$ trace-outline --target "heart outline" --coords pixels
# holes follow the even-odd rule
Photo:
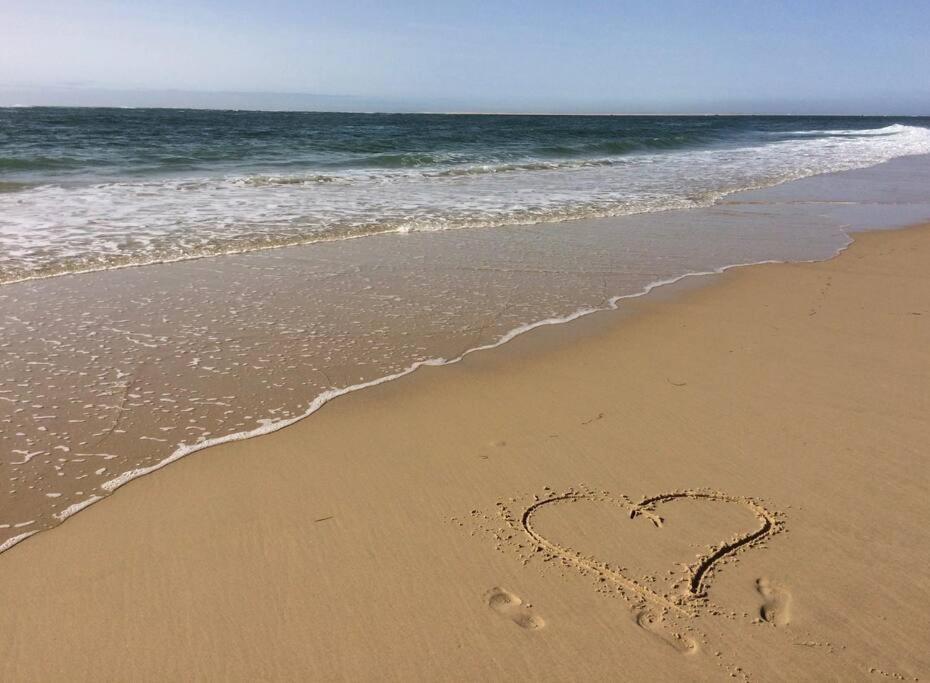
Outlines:
[[[535,501],[525,508],[519,519],[519,526],[538,548],[551,557],[561,559],[583,571],[592,571],[609,579],[624,589],[664,609],[670,609],[685,616],[693,616],[695,606],[706,597],[708,589],[707,581],[714,566],[731,555],[753,546],[781,530],[783,524],[779,518],[756,500],[709,489],[686,489],[644,497],[638,504],[623,496],[617,498],[605,493],[571,490],[562,494],[550,493],[548,497],[541,499],[537,496]],[[688,566],[689,576],[687,592],[676,600],[663,596],[604,563],[550,541],[533,527],[532,518],[535,513],[547,505],[584,500],[613,503],[629,511],[631,519],[641,515],[661,528],[663,519],[656,513],[656,506],[677,499],[713,500],[738,504],[748,508],[759,521],[759,527],[712,546],[693,564]]]

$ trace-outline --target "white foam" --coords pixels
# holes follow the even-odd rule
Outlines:
[[[349,172],[343,182],[306,184],[278,177],[277,184],[245,183],[241,177],[104,183],[91,186],[44,186],[0,195],[0,277],[6,283],[66,274],[178,261],[391,233],[493,227],[623,215],[709,205],[733,192],[764,187],[807,176],[874,165],[901,156],[930,153],[930,128],[897,124],[873,130],[788,131],[764,144],[633,154],[614,159],[504,165],[500,173],[448,168],[459,175],[441,175],[434,171]]]
[[[33,531],[27,532],[8,539],[2,543],[0,543],[0,553],[4,552],[18,543],[35,534],[38,533],[38,529]]]
[[[549,318],[519,326],[508,332],[493,342],[468,349],[460,355],[451,359],[434,358],[416,362],[399,372],[343,388],[325,391],[314,398],[303,413],[286,419],[277,420],[263,419],[260,427],[212,438],[193,444],[182,444],[166,458],[153,465],[127,471],[101,484],[100,488],[109,494],[131,481],[156,471],[190,454],[221,444],[248,439],[278,431],[307,418],[333,399],[360,390],[372,387],[407,376],[422,367],[433,367],[457,363],[473,353],[496,348],[529,331],[546,326],[564,324],[594,313],[618,309],[620,302],[644,296],[660,287],[677,283],[688,278],[718,275],[731,269],[765,264],[784,263],[775,259],[726,265],[709,270],[689,272],[681,275],[653,281],[637,293],[614,296],[602,307],[585,307],[565,316]],[[94,496],[55,515],[58,519],[63,520],[104,497]],[[835,252],[834,256],[847,249],[853,240],[847,236],[847,243]]]
[[[893,124],[888,126],[876,129],[821,129],[790,131],[785,132],[779,131],[773,131],[768,134],[775,136],[780,135],[793,135],[800,136],[804,135],[817,136],[848,136],[852,137],[865,136],[874,136],[891,135],[906,132],[913,127],[900,124]]]
[[[584,307],[564,316],[548,318],[516,327],[492,342],[468,349],[458,356],[450,359],[434,358],[416,362],[399,372],[343,388],[325,391],[314,398],[304,412],[290,418],[277,420],[262,419],[260,427],[203,440],[195,444],[180,444],[169,456],[150,466],[128,470],[100,484],[99,488],[108,495],[129,482],[154,472],[190,454],[221,444],[249,439],[274,432],[294,424],[310,416],[333,399],[360,390],[372,387],[407,376],[422,367],[431,367],[454,364],[461,361],[472,353],[494,349],[529,331],[546,326],[564,324],[594,313],[618,309],[620,302],[644,296],[660,287],[675,284],[688,278],[718,275],[731,269],[765,264],[784,263],[778,260],[762,260],[727,265],[705,271],[693,271],[676,276],[653,281],[638,292],[611,297],[603,307]],[[71,505],[54,515],[59,521],[63,521],[107,496],[93,495],[86,499]],[[32,531],[9,539],[0,546],[0,553],[38,532]],[[847,234],[847,242],[835,251],[833,257],[846,250],[853,240]],[[82,455],[99,455],[108,459],[116,457],[108,454],[77,454]],[[792,261],[795,262],[813,262],[819,259]]]
[[[23,450],[15,449],[10,452],[23,456],[23,460],[16,462],[11,462],[10,465],[21,465],[29,463],[36,456],[44,454],[48,454],[48,452],[43,450],[36,451],[30,452]]]
[[[64,520],[103,498],[103,496],[94,495],[84,500],[73,504],[61,511],[55,514],[56,518],[63,521]]]
[[[495,348],[513,339],[521,334],[542,326],[566,323],[599,311],[616,309],[622,300],[643,296],[659,287],[678,282],[689,277],[718,274],[733,268],[776,261],[767,260],[727,265],[711,270],[690,272],[677,276],[654,281],[638,292],[614,297],[601,307],[583,307],[565,316],[544,319],[514,328],[493,342],[469,349],[453,359],[435,358],[417,362],[398,372],[385,376],[339,389],[332,389],[316,396],[300,414],[284,419],[264,420],[260,427],[208,439],[192,444],[181,444],[167,457],[150,466],[132,469],[121,473],[100,485],[104,495],[96,495],[74,504],[55,514],[56,519],[64,520],[99,500],[128,482],[157,470],[185,456],[211,446],[270,433],[290,425],[314,413],[331,399],[405,376],[424,366],[435,366],[456,363],[473,352]],[[94,455],[109,460],[118,457],[110,454],[81,454],[74,455]],[[2,550],[13,546],[18,541],[11,539],[3,543]],[[35,532],[15,537],[20,541]]]

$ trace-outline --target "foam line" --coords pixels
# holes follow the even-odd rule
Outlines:
[[[96,254],[97,261],[90,266],[82,259],[92,255],[83,253],[60,253],[38,262],[30,261],[0,274],[0,286],[64,276],[267,251],[277,249],[391,234],[545,224],[671,211],[711,206],[735,194],[772,187],[814,176],[875,166],[896,158],[930,153],[930,130],[921,126],[895,124],[883,128],[859,131],[786,131],[777,134],[824,135],[874,140],[868,150],[852,149],[849,156],[823,157],[813,166],[783,167],[774,161],[762,177],[744,175],[753,169],[746,167],[735,176],[737,166],[732,167],[724,188],[701,186],[681,192],[679,188],[656,199],[651,192],[620,197],[579,195],[580,204],[551,204],[521,211],[501,196],[494,203],[474,208],[480,213],[464,216],[456,204],[441,203],[435,208],[440,212],[422,219],[404,213],[387,217],[387,223],[375,215],[367,216],[365,224],[343,223],[336,213],[316,216],[312,232],[267,234],[260,243],[243,244],[238,233],[211,233],[211,242],[192,245],[186,253],[178,254],[176,249],[148,248],[133,252],[107,251]],[[65,202],[70,195],[54,185],[44,185],[34,189],[54,194],[39,201],[19,221],[35,220],[34,212],[46,213],[43,208]],[[728,152],[761,153],[770,148],[783,158],[782,142],[773,142],[768,146],[734,148]],[[112,183],[94,186],[113,200],[114,192],[123,191],[132,184]],[[150,246],[167,235],[159,230],[137,236]],[[20,237],[30,241],[45,233],[30,229]],[[236,187],[247,179],[233,179],[212,182]],[[159,205],[134,205],[133,211],[151,211]],[[681,171],[679,158],[666,171],[673,173]],[[257,219],[244,215],[235,219],[245,225]],[[706,154],[709,150],[685,150],[681,154]],[[22,245],[28,249],[53,246],[31,243]],[[466,169],[448,169],[437,173],[461,173]],[[616,165],[626,164],[636,157],[623,157]],[[101,237],[117,240],[118,234],[107,233]],[[137,219],[152,218],[150,212],[137,215]],[[0,233],[0,245],[10,238]],[[602,178],[598,186],[609,184],[609,179]],[[170,181],[166,187],[173,187],[178,181]],[[423,178],[436,177],[436,172],[432,172]]]
[[[763,260],[728,265],[704,271],[693,271],[681,275],[653,281],[638,292],[611,297],[603,307],[585,307],[565,316],[544,319],[516,327],[493,342],[468,349],[458,356],[451,359],[435,358],[419,361],[396,373],[346,387],[326,391],[316,396],[302,414],[287,419],[274,421],[268,420],[258,428],[217,437],[193,444],[181,444],[166,458],[153,465],[126,471],[99,485],[108,495],[133,480],[156,471],[190,454],[221,444],[248,439],[275,432],[307,418],[335,398],[360,390],[375,386],[407,376],[422,367],[450,365],[459,362],[472,353],[496,348],[529,331],[546,326],[564,324],[594,313],[619,309],[620,302],[645,296],[657,288],[678,283],[688,278],[719,275],[731,269],[757,265],[787,263],[779,260]],[[108,496],[94,495],[57,513],[55,517],[62,521]],[[838,249],[827,259],[813,259],[789,261],[793,263],[810,263],[833,258],[847,249],[854,240],[846,233],[847,243]],[[0,548],[2,552],[35,533],[35,531],[7,540]]]
[[[0,545],[0,553],[4,552],[18,543],[39,532],[39,530],[33,530],[8,539]]]

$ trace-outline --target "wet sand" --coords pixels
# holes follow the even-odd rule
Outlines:
[[[606,308],[687,274],[717,271],[733,264],[826,259],[848,244],[850,229],[898,227],[930,219],[930,155],[900,158],[878,166],[810,178],[760,190],[732,194],[713,206],[572,222],[380,236],[8,284],[0,287],[0,450],[0,553],[109,495],[127,481],[215,443],[266,433],[308,415],[332,396],[499,343],[536,325],[571,319],[583,313]]]
[[[334,400],[312,418],[270,435],[212,448],[134,482],[56,528],[23,542],[0,557],[0,679],[11,680],[580,679],[918,680],[930,677],[930,603],[927,445],[930,439],[930,225],[906,230],[859,234],[851,248],[827,263],[755,266],[731,271],[699,287],[682,287],[562,326],[534,330],[499,348]]]

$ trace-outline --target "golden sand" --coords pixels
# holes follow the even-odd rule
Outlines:
[[[412,680],[677,680],[730,678],[760,680],[926,680],[930,675],[930,465],[930,227],[859,235],[851,249],[828,263],[756,266],[732,271],[702,288],[685,287],[565,326],[534,331],[501,348],[335,400],[311,418],[276,434],[210,449],[137,481],[57,528],[28,540],[0,557],[0,680]]]

